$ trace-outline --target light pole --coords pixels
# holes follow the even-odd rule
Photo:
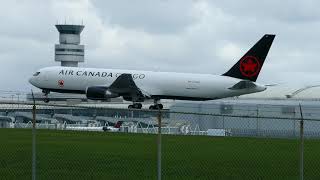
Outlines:
[[[18,107],[19,109],[19,99],[20,93],[15,94],[17,95]]]
[[[12,109],[14,106],[13,99],[14,95],[12,93],[11,97]]]

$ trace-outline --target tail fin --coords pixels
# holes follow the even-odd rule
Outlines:
[[[235,64],[229,71],[223,74],[223,76],[227,76],[236,78],[240,79],[249,80],[255,82],[259,74],[264,62],[272,43],[276,35],[266,34]]]
[[[121,124],[122,126],[123,121],[118,121],[114,126],[114,128],[120,128]]]

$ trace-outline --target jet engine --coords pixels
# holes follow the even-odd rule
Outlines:
[[[105,100],[107,99],[119,97],[119,95],[120,94],[114,93],[108,90],[108,87],[98,86],[94,86],[92,87],[88,87],[86,91],[86,95],[88,99],[95,100]]]

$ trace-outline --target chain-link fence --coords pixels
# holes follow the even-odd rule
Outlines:
[[[320,164],[318,151],[320,147],[320,123],[317,115],[319,109],[312,107],[262,105],[234,107],[225,103],[215,107],[204,106],[206,108],[173,107],[169,110],[158,111],[118,109],[90,106],[37,105],[34,119],[31,104],[1,104],[0,109],[0,135],[1,143],[0,156],[0,179],[138,179],[304,179],[320,179]],[[32,134],[33,119],[36,126]]]

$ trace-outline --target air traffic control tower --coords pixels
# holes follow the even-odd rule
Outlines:
[[[55,25],[60,34],[59,35],[59,43],[61,44],[56,44],[55,47],[55,61],[60,62],[61,62],[61,66],[64,66],[77,67],[79,62],[84,62],[84,45],[80,45],[80,34],[82,31],[84,27],[83,25],[70,25],[64,24],[62,25]]]

